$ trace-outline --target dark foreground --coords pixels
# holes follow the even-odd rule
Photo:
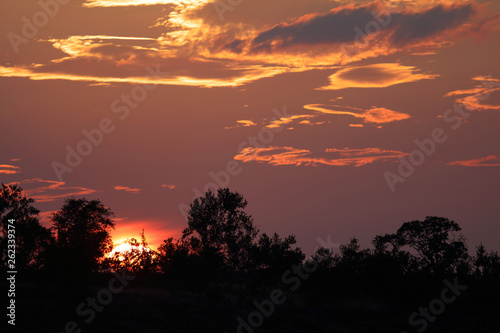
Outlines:
[[[473,332],[500,333],[500,286],[497,279],[487,281],[470,278],[424,276],[388,281],[371,285],[369,281],[356,281],[355,277],[331,282],[319,273],[309,275],[302,271],[300,275],[288,275],[285,279],[269,279],[264,283],[257,278],[243,275],[234,275],[218,281],[204,282],[198,281],[197,285],[171,281],[162,276],[136,276],[124,274],[100,274],[91,276],[86,279],[42,276],[26,276],[16,285],[16,327],[9,326],[9,331],[26,332],[87,332],[91,333],[134,332],[148,333],[163,332],[216,332],[220,333],[281,332],[368,332],[372,333],[381,332]]]

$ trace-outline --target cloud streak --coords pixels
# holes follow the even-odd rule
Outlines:
[[[466,160],[456,161],[447,163],[447,165],[454,166],[475,167],[500,167],[500,157],[495,155],[485,157],[476,159]]]
[[[313,115],[291,115],[293,116],[286,117],[282,117],[278,119],[271,122],[271,123],[265,126],[268,128],[279,128],[284,125],[288,125],[294,122],[298,122],[301,124],[311,125],[316,124],[321,124],[324,122],[318,123],[311,123],[309,119],[315,118],[317,116]]]
[[[348,115],[363,119],[364,123],[372,123],[377,124],[388,123],[408,119],[411,117],[407,114],[398,112],[385,108],[374,107],[370,109],[366,110],[355,108],[335,105],[309,104],[303,106],[305,109],[317,112],[322,114],[335,115]],[[359,112],[344,111],[331,109],[333,108],[339,109],[342,108],[347,108],[356,110]]]
[[[233,126],[224,127],[224,129],[230,129],[242,127],[247,127],[256,126],[257,124],[251,120],[238,120],[236,121],[237,125]]]
[[[6,185],[18,184],[22,186],[26,195],[39,202],[49,202],[68,197],[75,196],[81,196],[95,193],[99,191],[82,187],[74,187],[66,186],[65,182],[46,180],[39,178],[34,178],[32,179],[27,179],[20,182],[14,182]]]
[[[140,6],[163,5],[173,4],[178,5],[197,4],[197,5],[205,3],[209,1],[197,0],[88,0],[82,5],[85,7],[109,7]]]
[[[245,162],[253,162],[264,163],[275,166],[291,165],[298,166],[318,166],[322,165],[333,166],[351,166],[358,167],[376,162],[389,161],[395,161],[399,157],[408,155],[402,151],[387,150],[376,148],[350,149],[351,148],[338,149],[334,148],[330,149],[326,149],[323,153],[316,154],[307,149],[298,149],[290,147],[273,147],[266,148],[246,147],[233,159]]]
[[[444,97],[459,96],[463,96],[455,100],[456,103],[461,104],[468,109],[472,111],[491,111],[500,110],[500,105],[482,103],[486,100],[492,98],[493,94],[498,100],[500,89],[500,80],[490,77],[477,76],[473,78],[473,81],[482,83],[472,89],[458,90],[447,93]]]
[[[113,186],[114,190],[123,191],[136,194],[141,192],[145,190],[144,189],[134,188],[132,188],[124,186]]]
[[[0,164],[0,174],[16,174],[21,172],[20,169],[20,167],[6,164],[2,164],[1,166]]]

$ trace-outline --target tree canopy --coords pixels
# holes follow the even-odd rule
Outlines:
[[[239,269],[244,267],[249,261],[248,254],[254,240],[258,233],[258,229],[254,226],[252,217],[246,213],[243,209],[247,206],[247,202],[242,195],[226,188],[218,190],[216,195],[209,190],[204,197],[196,198],[191,205],[188,215],[188,227],[184,229],[182,238],[191,242],[194,246],[199,245],[201,251],[214,251],[221,256],[228,267]]]
[[[47,249],[53,243],[53,238],[50,230],[41,225],[38,216],[39,210],[32,205],[34,200],[23,195],[22,188],[17,185],[6,185],[2,184],[0,191],[0,242],[3,262],[6,263],[7,249],[8,220],[14,219],[15,221],[16,265],[17,269],[36,269],[44,266],[46,261]]]
[[[114,223],[111,218],[114,216],[113,212],[102,204],[99,200],[88,200],[84,198],[78,199],[72,198],[66,200],[64,204],[60,210],[54,213],[51,219],[54,224],[54,229],[56,233],[57,239],[56,243],[60,253],[70,257],[75,263],[84,270],[90,270],[97,269],[100,261],[104,254],[112,251],[113,243],[109,232],[114,228]]]

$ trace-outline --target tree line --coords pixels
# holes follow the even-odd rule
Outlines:
[[[394,234],[378,235],[372,240],[372,249],[361,249],[357,239],[353,238],[336,252],[333,248],[319,247],[309,259],[296,245],[296,238],[293,234],[282,238],[276,233],[269,235],[260,232],[253,222],[253,218],[245,212],[247,202],[242,195],[224,188],[195,199],[190,206],[187,225],[180,239],[168,238],[155,251],[149,247],[143,230],[140,241],[134,238],[127,240],[131,249],[109,255],[113,245],[110,233],[115,226],[112,211],[98,200],[88,200],[84,198],[71,198],[66,200],[60,210],[54,212],[50,218],[52,225],[49,229],[41,225],[38,210],[33,206],[34,200],[25,196],[18,185],[2,185],[0,195],[0,243],[4,268],[7,261],[8,219],[16,219],[16,266],[19,270],[34,271],[64,271],[68,274],[88,274],[123,269],[140,274],[160,274],[195,285],[226,276],[253,276],[263,280],[275,278],[294,265],[299,266],[308,261],[314,261],[319,267],[317,278],[343,277],[346,282],[364,276],[374,280],[381,280],[389,276],[391,281],[400,277],[424,274],[436,275],[459,274],[482,279],[498,279],[500,275],[500,258],[497,252],[487,251],[482,244],[477,247],[474,255],[470,255],[459,224],[444,217],[428,216],[425,220],[405,222]]]

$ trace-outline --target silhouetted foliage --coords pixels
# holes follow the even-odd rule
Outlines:
[[[312,259],[316,261],[318,264],[318,268],[322,270],[328,270],[332,268],[339,262],[340,258],[339,256],[334,254],[334,250],[332,249],[327,248],[323,247],[318,247],[315,251],[312,256]]]
[[[66,265],[78,271],[88,272],[99,268],[99,264],[104,255],[112,250],[113,245],[110,234],[110,230],[114,228],[114,224],[111,218],[114,214],[98,200],[88,200],[84,198],[78,199],[71,198],[66,200],[61,209],[53,214],[52,219],[57,238],[57,256],[60,261],[60,265]]]
[[[413,273],[419,270],[419,262],[418,258],[407,251],[400,249],[401,245],[396,234],[390,235],[385,235],[383,236],[377,235],[372,242],[374,246],[373,257],[380,265],[384,265],[386,269],[393,273],[402,274],[408,274]]]
[[[474,273],[477,277],[492,278],[500,278],[500,258],[497,252],[490,251],[489,254],[483,244],[481,243],[476,249],[476,256],[472,260],[476,268]]]
[[[251,252],[252,270],[274,271],[279,274],[288,269],[293,265],[300,265],[305,257],[300,248],[292,248],[292,245],[296,244],[296,237],[291,235],[282,240],[276,232],[271,238],[264,232],[253,246]]]
[[[54,240],[50,230],[41,225],[38,218],[39,210],[32,206],[34,200],[23,195],[22,188],[16,185],[6,185],[2,184],[0,191],[0,243],[2,254],[2,263],[7,264],[7,246],[9,229],[8,224],[8,219],[16,219],[11,228],[11,234],[15,235],[16,252],[15,261],[16,268],[21,270],[32,269],[38,269],[44,266],[46,261],[47,251]]]
[[[242,210],[247,206],[247,202],[242,195],[226,188],[217,190],[217,195],[210,191],[207,192],[204,197],[196,198],[190,206],[188,217],[188,226],[183,232],[183,238],[191,247],[195,251],[200,255],[213,257],[219,255],[223,258],[225,266],[231,269],[240,270],[246,269],[249,263],[249,253],[255,238],[258,233],[258,229],[253,224],[252,217]]]
[[[342,269],[350,275],[363,273],[363,264],[366,259],[369,255],[369,250],[362,250],[361,251],[358,238],[353,237],[348,244],[340,246],[340,252],[341,254],[340,259],[336,267]]]
[[[437,272],[454,271],[459,263],[467,258],[467,247],[465,243],[465,239],[461,234],[455,235],[454,233],[461,230],[458,224],[446,218],[432,216],[428,216],[424,221],[413,221],[404,223],[398,230],[395,236],[398,246],[408,246],[417,251],[419,255],[419,262],[422,269],[426,269],[432,272]]]
[[[190,253],[189,246],[185,243],[180,241],[176,241],[171,237],[164,241],[158,248],[158,263],[161,271],[166,274],[174,272],[177,270],[181,270],[186,264],[189,259]]]

